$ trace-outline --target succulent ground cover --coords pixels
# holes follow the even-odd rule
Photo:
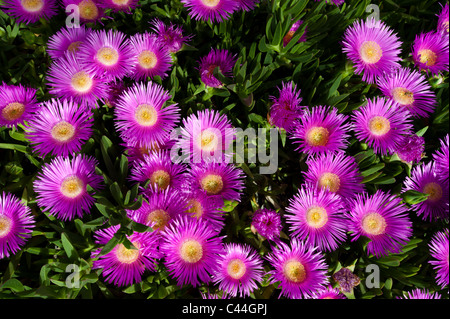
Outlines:
[[[448,299],[449,271],[449,68],[448,3],[440,1],[293,0],[0,0],[0,298],[133,299],[237,298],[258,299]]]

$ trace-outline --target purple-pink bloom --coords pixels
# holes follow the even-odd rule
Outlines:
[[[3,83],[0,86],[0,126],[15,127],[19,124],[22,124],[32,118],[34,113],[40,108],[36,97],[36,89],[25,87],[20,84],[16,85],[7,85]]]
[[[216,268],[218,257],[224,253],[222,241],[223,237],[220,237],[218,232],[211,227],[208,223],[201,219],[195,219],[185,215],[182,215],[165,228],[162,234],[162,241],[160,245],[160,250],[164,255],[165,265],[171,276],[177,280],[178,287],[188,284],[196,287],[203,283],[210,283],[212,272]]]
[[[286,46],[291,40],[294,36],[295,33],[304,22],[303,20],[297,20],[291,27],[287,33],[283,38],[283,45]],[[306,26],[303,33],[297,42],[298,43],[305,42],[307,37],[307,28]]]
[[[425,141],[423,137],[412,133],[404,136],[402,140],[397,146],[394,150],[395,154],[397,154],[401,161],[409,163],[418,163],[422,158],[424,154],[425,145]]]
[[[385,74],[377,79],[377,85],[385,97],[398,104],[401,109],[407,110],[415,117],[429,117],[434,111],[437,102],[435,93],[432,89],[425,76],[418,71],[407,68],[400,68],[389,74]]]
[[[348,215],[350,221],[349,228],[353,241],[357,240],[361,235],[371,239],[367,246],[367,254],[373,254],[378,258],[382,256],[386,256],[392,253],[401,253],[403,245],[407,243],[412,235],[412,223],[408,214],[408,209],[400,197],[378,190],[372,195],[365,193],[357,195],[353,202],[353,206]]]
[[[97,162],[95,158],[87,156],[83,154],[77,154],[72,159],[60,156],[52,159],[50,163],[45,163],[33,183],[34,190],[37,194],[36,198],[38,206],[44,211],[48,211],[52,215],[64,221],[71,221],[77,217],[82,218],[84,214],[89,214],[95,201],[93,196],[94,192],[102,187],[102,177],[96,174],[95,169]],[[88,184],[94,191],[90,193],[87,188]]]
[[[297,89],[297,85],[291,82],[282,82],[281,88],[278,87],[279,94],[278,97],[272,96],[268,96],[272,103],[268,115],[270,124],[283,129],[288,132],[292,132],[298,124],[298,121],[302,116],[307,108],[306,106],[300,106],[302,99],[300,96],[301,89]]]
[[[252,217],[251,226],[252,232],[260,234],[264,238],[275,242],[279,242],[281,231],[283,226],[282,224],[281,215],[274,210],[265,208],[266,209],[258,209]]]
[[[199,63],[199,72],[201,77],[201,81],[207,86],[211,87],[220,88],[224,85],[222,82],[214,76],[213,71],[218,67],[220,72],[226,77],[233,77],[233,68],[236,62],[236,55],[232,55],[228,50],[224,49],[217,49],[211,48],[210,52],[205,56],[201,57]]]
[[[415,288],[414,290],[406,292],[403,293],[403,296],[398,296],[397,299],[441,299],[442,296],[437,292],[433,292],[433,293],[426,289]]]
[[[218,284],[220,289],[232,297],[238,296],[242,298],[249,296],[252,291],[258,288],[258,282],[261,282],[264,272],[263,261],[254,248],[246,244],[240,244],[231,243],[223,245],[225,252],[218,258],[216,270],[213,273],[213,280],[215,284]]]
[[[294,144],[299,144],[296,150],[311,155],[322,153],[336,153],[345,149],[348,143],[349,133],[352,126],[350,123],[347,123],[348,116],[342,114],[338,114],[338,110],[334,107],[320,106],[316,106],[311,109],[306,111],[294,129],[290,137]]]
[[[18,24],[22,22],[26,24],[31,24],[37,22],[42,18],[48,20],[57,14],[57,10],[58,4],[56,0],[4,0],[1,6],[3,11],[7,14],[11,16],[16,19],[16,23]]]
[[[449,72],[449,41],[447,37],[438,32],[432,31],[417,35],[412,45],[412,57],[415,64],[420,70],[426,71],[427,75],[436,75],[445,71]]]
[[[151,25],[153,29],[156,33],[159,41],[172,53],[175,53],[182,49],[183,45],[187,42],[190,41],[193,35],[183,35],[183,29],[181,26],[171,23],[168,25],[156,18],[151,21]]]
[[[108,283],[112,283],[116,286],[129,286],[135,283],[141,282],[143,273],[147,270],[152,272],[156,271],[156,261],[164,256],[158,250],[159,235],[155,232],[145,232],[141,233],[135,232],[125,238],[134,246],[129,248],[122,243],[117,244],[111,251],[103,255],[100,254],[104,246],[110,241],[120,228],[120,224],[106,228],[97,230],[94,234],[95,243],[102,246],[91,253],[93,261],[92,269],[102,269],[102,274]]]
[[[409,111],[399,107],[396,103],[381,97],[376,97],[372,99],[368,99],[367,104],[359,109],[355,110],[352,115],[352,120],[354,124],[354,128],[355,134],[358,139],[367,143],[369,147],[373,148],[375,153],[385,155],[389,152],[393,153],[398,146],[403,141],[403,136],[409,134],[413,126]]]
[[[448,181],[442,181],[439,177],[436,170],[436,165],[433,161],[429,163],[415,166],[411,172],[411,177],[406,177],[402,192],[405,192],[409,190],[412,190],[429,195],[426,200],[412,205],[412,207],[418,216],[419,216],[424,220],[433,221],[439,219],[449,219],[449,185]]]
[[[95,23],[99,21],[105,17],[105,13],[104,9],[100,5],[100,0],[61,0],[63,8],[68,8],[69,5],[76,5],[78,8],[80,22],[85,23]],[[69,14],[75,12],[72,10],[68,10],[67,13]]]
[[[345,215],[346,211],[340,196],[334,193],[329,192],[325,189],[318,189],[309,185],[303,185],[298,192],[293,198],[289,199],[289,205],[286,209],[285,219],[293,236],[305,242],[306,245],[312,246],[316,246],[322,251],[331,251],[335,250],[346,240],[347,234],[346,235],[348,220]]]
[[[189,16],[196,20],[208,21],[209,19],[212,23],[221,22],[230,18],[234,11],[239,10],[239,2],[235,0],[181,0],[181,3],[187,8]]]
[[[34,117],[29,121],[26,135],[34,151],[44,158],[48,154],[55,156],[68,156],[73,153],[77,153],[81,151],[82,145],[91,137],[93,130],[93,115],[90,109],[85,106],[80,106],[71,100],[66,100],[52,99],[42,103],[40,109],[36,112]]]
[[[55,60],[64,56],[66,52],[77,54],[80,46],[86,39],[93,30],[82,25],[78,28],[73,28],[63,27],[49,38],[47,45],[47,52],[51,58]]]
[[[448,182],[449,178],[449,168],[450,164],[449,155],[449,134],[447,134],[444,138],[440,140],[440,147],[432,156],[435,166],[435,171],[438,176],[441,180],[446,181]]]
[[[429,244],[430,254],[433,259],[428,262],[432,265],[436,272],[436,281],[438,285],[442,287],[442,289],[449,285],[449,232],[447,228],[446,230],[435,233],[432,238]]]
[[[438,17],[437,27],[437,31],[445,35],[449,35],[449,3],[447,2],[442,8],[441,12],[437,15]]]
[[[400,66],[401,57],[400,56],[402,43],[399,38],[383,21],[370,17],[366,21],[356,20],[353,25],[346,29],[342,43],[343,51],[356,67],[355,74],[362,74],[362,80],[370,84],[374,83],[377,77],[391,72]]]
[[[283,295],[291,299],[298,299],[307,298],[314,294],[314,292],[326,286],[329,282],[327,275],[327,266],[323,255],[315,247],[307,245],[293,237],[289,245],[281,241],[266,257],[273,269],[269,271],[270,277],[270,282],[273,283],[279,282],[279,288],[281,288],[280,299]]]
[[[30,208],[20,201],[22,200],[10,193],[2,192],[0,196],[0,260],[15,254],[31,238],[31,234],[35,226],[35,221]]]

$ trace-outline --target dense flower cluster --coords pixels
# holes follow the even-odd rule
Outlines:
[[[181,26],[159,18],[152,19],[143,33],[127,34],[117,30],[101,28],[102,22],[115,12],[131,13],[140,5],[138,0],[63,0],[62,5],[78,5],[82,25],[77,28],[63,27],[49,38],[47,45],[50,67],[44,77],[50,98],[38,102],[36,89],[17,84],[0,84],[0,125],[12,131],[23,129],[33,154],[44,161],[31,184],[37,200],[27,206],[14,194],[2,191],[0,199],[0,260],[14,255],[30,238],[36,224],[30,206],[34,204],[49,217],[68,224],[94,214],[99,192],[111,190],[112,183],[100,173],[99,162],[109,150],[98,149],[99,159],[82,152],[102,120],[95,117],[100,108],[112,108],[114,126],[106,128],[116,134],[128,166],[113,169],[130,171],[126,182],[136,189],[136,197],[142,201],[138,207],[124,209],[123,220],[146,227],[145,231],[124,233],[120,225],[103,221],[93,234],[92,269],[100,271],[106,283],[121,287],[142,283],[146,274],[165,270],[178,287],[215,287],[223,297],[251,297],[263,285],[276,284],[279,298],[345,299],[348,292],[339,288],[334,265],[327,265],[327,254],[335,254],[342,245],[364,240],[364,258],[380,259],[391,254],[400,254],[413,237],[414,222],[438,223],[449,219],[449,136],[442,138],[436,151],[426,157],[426,140],[414,132],[414,121],[431,118],[437,107],[437,97],[428,79],[440,76],[449,70],[448,3],[438,16],[438,29],[417,35],[411,46],[412,67],[401,65],[405,62],[402,39],[385,22],[372,18],[355,20],[344,32],[339,53],[353,64],[355,77],[378,90],[379,96],[365,98],[362,105],[345,113],[332,105],[306,105],[308,92],[301,91],[302,82],[279,80],[268,94],[268,125],[286,134],[306,169],[296,175],[299,186],[284,207],[254,206],[244,227],[255,241],[229,242],[226,220],[230,206],[242,203],[246,189],[254,186],[248,179],[248,167],[233,163],[236,124],[223,108],[190,110],[174,96],[165,80],[175,68],[177,58],[196,35],[186,33]],[[361,158],[348,154],[347,149],[359,143],[387,163],[396,157],[411,170],[400,189],[386,190],[364,184],[368,174],[361,170]],[[232,80],[239,55],[231,50],[213,47],[196,59],[197,77],[209,93],[228,88],[225,79]],[[189,17],[199,23],[217,24],[234,18],[237,13],[254,11],[264,1],[254,0],[179,0]],[[21,23],[30,24],[51,19],[62,8],[56,0],[5,0],[2,5],[6,13]],[[443,289],[449,285],[449,236],[448,229],[434,233],[429,243],[429,262],[435,272],[435,283]],[[293,38],[301,33],[296,44],[308,44],[311,25],[301,19],[290,21],[289,31],[280,38],[280,50],[286,49]],[[439,299],[441,294],[414,289],[398,299]],[[412,192],[423,194],[424,200],[409,204],[401,197]],[[266,239],[271,251],[257,250]],[[201,290],[202,298],[218,297]],[[112,248],[108,246],[121,235],[121,241]],[[339,7],[345,1],[327,1]],[[260,196],[270,197],[268,186]],[[233,221],[243,223],[238,215]]]

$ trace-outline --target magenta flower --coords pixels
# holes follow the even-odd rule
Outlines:
[[[31,24],[37,22],[42,18],[48,20],[57,14],[57,10],[58,4],[56,0],[4,0],[1,6],[3,11],[7,14],[11,16],[16,19],[16,23],[18,24],[22,22],[26,24]]]
[[[54,61],[50,66],[48,73],[48,84],[50,88],[49,92],[59,98],[64,99],[72,99],[77,103],[91,107],[91,108],[98,107],[98,99],[102,100],[108,96],[108,86],[104,79],[98,77],[90,70],[85,66],[81,64],[79,58],[74,53],[67,52],[64,56]]]
[[[187,42],[190,41],[193,36],[191,35],[184,36],[182,27],[171,23],[168,25],[165,24],[160,20],[156,18],[151,21],[152,29],[156,32],[158,39],[171,53],[175,53],[182,49],[183,45]]]
[[[421,216],[423,220],[427,220],[431,221],[439,219],[449,219],[449,185],[448,181],[442,181],[439,177],[436,171],[436,166],[434,162],[430,162],[427,164],[419,165],[414,167],[411,172],[411,177],[406,177],[402,192],[409,190],[417,191],[428,195],[428,198],[424,201],[412,205],[412,207],[418,216]]]
[[[139,1],[140,0],[99,0],[99,6],[102,8],[107,9],[111,9],[113,13],[114,12],[118,12],[121,11],[126,13],[130,13],[139,6],[140,6]]]
[[[252,291],[258,288],[257,283],[262,281],[262,277],[264,272],[263,263],[261,258],[251,246],[244,244],[237,244],[232,243],[224,245],[224,254],[220,255],[217,264],[217,268],[213,273],[213,280],[215,284],[218,284],[220,289],[232,297],[236,297],[238,294],[242,298],[250,295]]]
[[[153,80],[156,75],[162,78],[166,77],[171,67],[173,60],[168,48],[161,43],[156,35],[147,33],[141,34],[138,33],[130,38],[130,46],[132,57],[132,65],[130,69],[130,77],[136,81],[145,80],[149,77]]]
[[[283,38],[283,45],[286,46],[291,40],[294,36],[295,33],[298,29],[304,22],[303,20],[297,20],[291,27],[288,32]],[[297,42],[298,43],[305,42],[307,37],[307,27],[305,27],[305,29],[303,33]]]
[[[361,183],[363,179],[359,172],[358,165],[353,157],[345,155],[345,153],[339,153],[337,154],[322,154],[316,157],[312,157],[307,160],[308,170],[302,173],[305,175],[305,183],[312,185],[316,185],[320,188],[328,189],[330,192],[335,193],[341,196],[346,203],[355,196],[355,195],[364,191],[364,184]]]
[[[213,73],[214,69],[218,67],[220,72],[227,77],[233,77],[233,68],[236,62],[236,55],[232,55],[228,50],[214,49],[212,48],[210,52],[205,56],[202,57],[199,62],[199,69],[201,80],[205,85],[210,87],[221,88],[224,84],[214,76]]]
[[[299,144],[296,150],[311,155],[322,153],[336,153],[345,149],[348,143],[347,139],[349,136],[348,132],[349,132],[352,126],[350,123],[345,123],[348,118],[349,117],[342,114],[338,114],[336,107],[316,106],[310,111],[306,111],[296,127],[294,129],[290,138],[294,140],[293,144]]]
[[[127,75],[132,65],[132,54],[129,42],[124,33],[111,29],[107,31],[103,30],[93,31],[88,35],[86,39],[80,46],[78,56],[81,63],[85,65],[88,71],[107,82],[120,80]]]
[[[447,134],[444,138],[440,140],[440,147],[432,156],[434,163],[435,167],[435,171],[439,178],[444,181],[448,181],[449,179],[449,168],[450,164],[449,155],[449,134]]]
[[[408,68],[400,68],[390,74],[386,74],[377,79],[377,84],[382,93],[389,99],[399,105],[401,109],[406,109],[415,117],[429,117],[433,112],[437,103],[436,98],[436,94],[431,90],[431,86],[423,74],[416,70],[412,70]]]
[[[37,193],[37,204],[42,210],[47,211],[58,219],[71,221],[77,217],[82,218],[84,213],[89,214],[91,208],[95,201],[93,194],[88,192],[87,188],[88,184],[92,189],[97,190],[101,187],[102,177],[95,174],[95,168],[97,161],[95,158],[86,156],[82,153],[74,156],[72,160],[66,157],[56,157],[49,163],[44,164],[42,170],[38,174],[36,179],[33,184],[35,192]]]
[[[404,292],[403,296],[401,297],[397,297],[397,299],[441,299],[441,295],[437,292],[433,292],[433,293],[430,292],[426,289],[421,289],[417,288],[413,290],[408,292]]]
[[[429,244],[430,254],[433,259],[428,262],[433,266],[436,271],[436,280],[437,284],[444,288],[449,285],[449,232],[447,228],[445,231],[440,231],[434,234]]]
[[[303,185],[295,196],[289,200],[289,205],[286,209],[286,221],[290,226],[289,230],[291,231],[293,236],[305,242],[306,245],[312,246],[316,246],[322,251],[332,251],[337,249],[341,243],[346,240],[347,234],[346,235],[348,221],[345,215],[346,211],[339,195],[329,192],[326,190]]]
[[[141,143],[148,145],[155,143],[163,143],[169,138],[170,132],[174,129],[176,124],[179,120],[179,109],[176,103],[167,105],[167,101],[171,98],[170,94],[159,84],[152,82],[145,83],[136,83],[132,86],[124,91],[118,99],[114,112],[116,117],[115,126],[120,136],[125,142],[134,144]]]
[[[178,216],[184,212],[186,203],[181,193],[177,190],[168,188],[164,190],[148,188],[144,192],[144,200],[141,207],[136,210],[127,210],[128,217],[137,222],[151,227],[155,230],[160,231],[164,230]]]
[[[315,292],[311,297],[311,299],[348,299],[345,295],[340,292],[338,288],[333,288],[332,286],[328,286],[325,288],[323,288]]]
[[[414,63],[420,70],[424,70],[427,74],[436,75],[444,71],[449,71],[449,42],[448,37],[444,37],[440,32],[429,31],[431,32],[423,33],[417,35],[412,45],[412,55]]]
[[[0,198],[0,260],[14,254],[21,249],[21,248],[31,237],[32,230],[35,226],[34,218],[30,208],[22,203],[20,199],[11,193],[2,192]]]
[[[445,35],[449,35],[449,3],[447,2],[442,8],[441,12],[437,15],[438,17],[437,27],[437,31]]]
[[[219,237],[217,231],[213,230],[210,225],[201,219],[196,219],[183,215],[176,219],[171,224],[167,226],[162,234],[162,241],[159,250],[165,254],[165,264],[171,276],[175,278],[179,286],[190,284],[195,287],[201,284],[210,282],[212,272],[216,267],[219,256],[223,254],[222,239],[224,237]]]
[[[418,163],[422,159],[424,152],[425,146],[425,142],[424,138],[415,134],[410,134],[404,136],[402,140],[395,149],[395,153],[397,154],[401,161],[409,163]]]
[[[352,241],[357,240],[361,235],[371,239],[367,246],[367,253],[375,255],[378,258],[382,256],[386,256],[390,253],[401,253],[403,245],[407,243],[412,235],[412,223],[409,218],[408,209],[402,202],[401,198],[379,190],[372,195],[365,193],[357,195],[354,201],[353,206],[348,215],[350,221],[349,230],[352,234]]]
[[[129,286],[135,283],[141,282],[143,273],[147,270],[154,272],[156,269],[156,264],[158,259],[162,258],[162,254],[158,250],[159,235],[155,232],[146,232],[140,233],[136,232],[126,237],[132,244],[134,248],[128,248],[122,243],[118,244],[109,252],[103,255],[99,255],[102,249],[112,238],[119,229],[121,225],[116,225],[103,229],[99,229],[94,233],[95,243],[101,245],[102,247],[92,252],[91,257],[93,261],[92,269],[102,269],[102,274],[105,278],[107,283],[111,283],[117,286]]]
[[[393,153],[402,141],[405,135],[410,134],[412,127],[410,115],[409,111],[399,107],[398,105],[389,100],[379,97],[368,100],[366,105],[354,111],[352,115],[352,120],[354,124],[354,128],[355,134],[358,139],[367,143],[369,147],[373,148],[375,153],[384,155],[389,152]]]
[[[283,226],[280,214],[274,210],[270,209],[258,209],[252,217],[251,228],[252,232],[260,234],[263,238],[277,242],[279,241],[281,231]]]
[[[32,88],[28,88],[21,85],[12,85],[0,84],[0,126],[15,127],[19,124],[22,124],[33,117],[33,113],[37,111],[39,107],[36,97],[36,89]]]
[[[196,20],[201,20],[206,21],[210,20],[212,23],[219,22],[229,19],[233,12],[239,8],[239,2],[234,0],[181,0],[181,3],[187,8],[189,16]]]
[[[238,3],[238,8],[240,9],[248,12],[254,9],[259,2],[261,0],[236,0]]]
[[[244,179],[245,175],[241,169],[236,167],[232,164],[211,162],[206,162],[192,165],[189,171],[188,179],[191,181],[191,187],[201,191],[207,195],[215,197],[219,199],[233,201],[240,201],[242,190],[245,188],[244,183]]]
[[[300,96],[301,89],[297,89],[297,85],[291,82],[282,82],[282,88],[278,87],[279,97],[269,96],[269,98],[272,102],[269,113],[269,121],[271,125],[284,129],[288,132],[292,132],[298,124],[298,120],[302,117],[307,107],[300,105],[302,99]]]
[[[364,21],[358,20],[350,27],[346,29],[342,43],[343,47],[343,51],[354,64],[356,68],[355,73],[359,75],[363,72],[362,80],[371,84],[375,82],[376,77],[391,72],[400,66],[401,57],[400,56],[402,43],[399,38],[383,21],[371,17]]]
[[[26,134],[31,144],[34,151],[44,158],[48,154],[55,156],[69,156],[69,154],[80,152],[82,146],[92,135],[93,115],[90,109],[76,104],[70,100],[64,100],[52,99],[43,103],[40,109],[29,123],[29,127]]]
[[[314,292],[324,287],[328,284],[327,271],[327,266],[321,253],[317,251],[316,247],[308,246],[294,238],[290,241],[290,246],[283,242],[279,243],[266,258],[270,263],[274,270],[269,271],[271,284],[278,282],[281,289],[280,297],[285,296],[291,299],[298,299],[307,298],[314,294]]]
[[[181,136],[178,142],[184,154],[190,154],[190,159],[195,163],[200,163],[204,161],[215,159],[217,160],[222,159],[230,147],[235,137],[235,131],[230,121],[226,115],[221,115],[218,111],[206,109],[189,116],[182,121]]]
[[[78,6],[78,10],[81,23],[95,23],[101,20],[105,15],[104,9],[100,5],[100,0],[61,0],[63,8],[67,8],[70,5],[74,5]],[[73,12],[69,10],[68,13]]]
[[[148,155],[143,155],[144,159],[141,161],[139,160],[135,162],[131,170],[131,180],[143,184],[149,181],[151,187],[158,189],[163,189],[172,188],[179,189],[186,177],[186,168],[184,164],[178,163],[173,163],[171,160],[169,151],[162,150]]]
[[[175,145],[176,141],[168,138],[161,143],[156,141],[151,143],[133,142],[128,141],[121,144],[125,148],[125,152],[127,156],[130,165],[133,165],[137,161],[143,161],[145,155],[149,155],[161,151],[166,150],[170,150]]]
[[[208,223],[209,223],[212,228],[218,231],[222,230],[224,226],[224,213],[220,209],[223,205],[223,201],[214,197],[209,196],[200,190],[196,189],[192,189],[189,182],[186,182],[181,188],[182,196],[186,202],[185,210],[185,214],[192,216],[193,218],[202,219]]]
[[[51,58],[55,60],[64,56],[66,52],[72,53],[76,55],[79,50],[80,45],[83,43],[92,31],[93,30],[82,25],[78,28],[71,28],[63,27],[49,38],[47,45],[47,52]]]

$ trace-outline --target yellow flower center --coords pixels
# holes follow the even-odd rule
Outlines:
[[[437,56],[436,53],[428,49],[426,49],[418,51],[419,59],[419,61],[427,66],[431,66],[435,65],[437,60]]]
[[[80,41],[76,41],[74,42],[73,42],[68,46],[67,51],[71,52],[73,53],[78,52],[79,48],[79,46],[84,42]]]
[[[393,97],[396,102],[400,104],[405,106],[409,106],[413,104],[414,100],[414,97],[412,92],[411,91],[401,87],[396,87],[398,88],[393,89]]]
[[[135,118],[138,123],[142,126],[148,127],[153,126],[157,122],[158,116],[156,109],[152,106],[148,104],[140,104],[136,109],[135,114]]]
[[[362,220],[362,227],[365,232],[371,235],[379,235],[384,234],[387,225],[384,217],[380,215],[380,214],[376,212],[374,212],[367,214]]]
[[[204,129],[198,137],[198,142],[197,142],[199,146],[202,150],[211,152],[212,151],[216,150],[218,145],[219,139],[217,135],[211,130],[209,129]]]
[[[373,41],[367,41],[363,42],[360,48],[360,54],[361,58],[365,63],[372,64],[377,63],[381,58],[383,54],[382,50],[380,46],[380,45]]]
[[[124,264],[130,264],[136,261],[139,257],[139,253],[140,243],[138,242],[133,242],[133,247],[134,245],[136,249],[130,249],[126,248],[123,244],[119,244],[115,252],[116,252],[116,256],[119,261]]]
[[[203,4],[208,7],[213,8],[211,7],[216,7],[220,2],[222,0],[201,0],[202,4]]]
[[[69,198],[75,198],[79,196],[84,192],[85,188],[85,186],[82,180],[76,176],[70,176],[65,178],[61,184],[60,190],[63,195]]]
[[[106,66],[110,66],[114,65],[118,62],[119,56],[118,52],[114,49],[109,47],[104,47],[97,51],[97,60],[101,63]]]
[[[171,180],[169,173],[163,170],[157,170],[152,173],[150,179],[151,183],[158,186],[158,187],[162,189],[166,189],[169,185]]]
[[[21,4],[22,6],[27,12],[31,12],[32,13],[40,11],[43,7],[44,5],[44,1],[42,0],[21,0]]]
[[[328,215],[326,210],[322,207],[317,206],[313,206],[308,209],[308,210],[306,214],[306,218],[308,225],[317,229],[322,227],[327,223],[328,219]]]
[[[123,6],[128,4],[129,2],[129,0],[112,0],[113,3],[119,6]]]
[[[374,116],[369,122],[369,128],[372,134],[378,136],[382,136],[386,134],[390,131],[390,122],[387,118],[380,116]]]
[[[288,280],[295,283],[300,283],[304,281],[306,277],[306,272],[305,268],[302,263],[296,260],[288,260],[290,261],[286,262],[283,268],[283,273]]]
[[[228,263],[227,270],[228,275],[234,279],[238,280],[244,276],[246,272],[246,266],[242,260],[238,259],[233,259]]]
[[[441,199],[443,195],[443,191],[441,186],[438,183],[432,182],[428,183],[423,187],[423,193],[425,193],[429,195],[427,200],[429,200],[433,202],[437,201]]]
[[[2,238],[8,235],[12,227],[12,222],[10,218],[6,216],[0,216],[0,238]]]
[[[159,230],[163,230],[170,220],[171,219],[169,214],[165,211],[161,209],[158,209],[151,212],[147,215],[146,222],[148,224],[153,224],[152,228]]]
[[[18,119],[22,116],[25,111],[25,105],[22,103],[16,102],[12,102],[14,103],[10,103],[3,108],[2,113],[2,117],[8,121],[13,121]]]
[[[95,3],[91,0],[82,0],[78,5],[79,9],[80,17],[87,20],[93,20],[97,19],[99,15],[99,11],[98,8]]]
[[[73,89],[80,93],[85,93],[89,91],[92,88],[93,84],[93,80],[89,75],[89,74],[84,71],[80,71],[73,75],[71,81],[71,85]]]
[[[219,175],[214,174],[210,174],[206,176],[201,180],[201,187],[206,191],[208,195],[215,195],[221,192],[223,188],[223,181],[221,176]]]
[[[323,146],[327,145],[329,138],[329,130],[323,127],[314,127],[310,129],[309,129],[307,133],[306,134],[306,140],[309,145],[314,146]]]
[[[157,63],[158,60],[156,54],[153,52],[149,50],[143,50],[138,56],[138,62],[141,67],[145,69],[151,69],[155,67]]]
[[[74,137],[75,133],[75,129],[73,125],[67,122],[63,121],[60,122],[56,124],[55,124],[51,130],[51,134],[54,139],[60,142],[65,142],[70,140]]]
[[[203,256],[203,248],[200,242],[194,239],[191,239],[184,241],[180,248],[180,256],[182,260],[188,263],[192,264],[198,262]]]
[[[339,176],[333,173],[331,173],[327,172],[327,173],[322,174],[320,178],[319,179],[319,186],[323,188],[328,188],[331,192],[335,192],[334,193],[338,191],[340,187],[340,180]]]
[[[186,212],[195,215],[192,217],[200,218],[203,214],[203,208],[201,204],[198,200],[194,199],[189,199],[187,203],[188,210],[187,208]]]

